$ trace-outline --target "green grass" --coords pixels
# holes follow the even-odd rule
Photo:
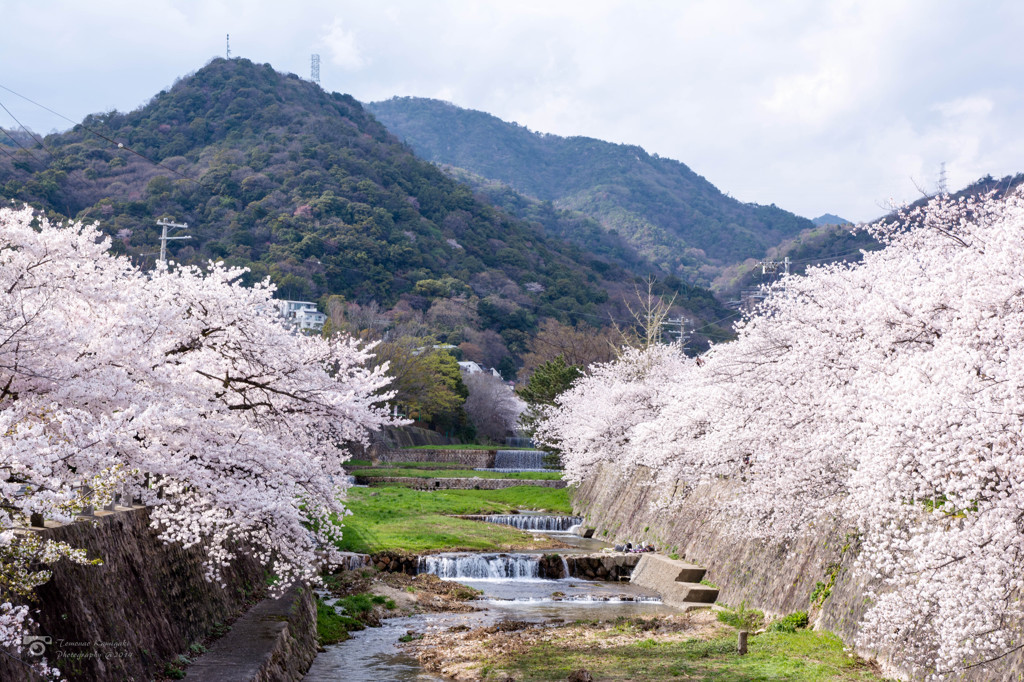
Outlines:
[[[350,631],[362,630],[365,626],[355,618],[338,614],[334,607],[328,605],[318,598],[317,603],[317,636],[321,645],[334,644],[348,639]]]
[[[348,472],[354,476],[437,478],[468,478],[538,480],[561,480],[561,472],[514,472],[506,473],[460,469],[454,469],[393,468],[389,466],[365,469],[356,469]]]
[[[472,549],[486,551],[497,551],[528,545],[531,535],[509,527],[446,516],[457,514],[504,513],[517,509],[535,509],[567,514],[571,512],[569,490],[526,486],[517,486],[500,490],[455,490],[419,491],[400,487],[356,488],[349,489],[347,505],[353,513],[344,519],[343,537],[337,546],[344,550],[369,553],[391,549],[400,549],[412,552],[446,549]]]
[[[572,670],[585,668],[598,680],[692,680],[721,682],[800,681],[813,682],[867,680],[881,680],[869,665],[858,659],[848,657],[839,638],[827,632],[801,630],[794,633],[769,633],[749,638],[747,656],[737,655],[735,635],[705,641],[693,639],[682,642],[662,643],[649,638],[626,646],[602,648],[598,645],[579,649],[555,639],[539,644],[511,660],[496,659],[488,662],[491,673],[483,679],[504,679],[505,671],[513,673],[517,679],[544,680],[564,680]]]

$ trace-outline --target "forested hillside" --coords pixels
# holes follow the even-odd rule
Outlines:
[[[189,239],[168,243],[169,260],[202,264],[212,259],[250,268],[249,281],[271,277],[280,297],[318,301],[335,324],[380,338],[386,331],[465,347],[468,358],[500,366],[511,377],[542,321],[549,317],[569,327],[579,324],[601,327],[630,317],[622,302],[632,295],[641,277],[656,270],[628,247],[611,238],[597,256],[563,240],[547,208],[517,218],[491,204],[413,153],[349,95],[328,93],[312,83],[242,59],[216,59],[133,112],[91,115],[67,132],[25,141],[27,149],[6,148],[0,159],[0,191],[6,202],[27,202],[54,217],[98,221],[101,231],[113,239],[115,252],[127,254],[142,267],[152,267],[159,249],[159,218],[188,223]],[[668,295],[679,291],[678,304],[708,323],[728,314],[710,294],[663,275],[657,286]],[[708,327],[718,337],[729,332]]]
[[[565,137],[536,133],[514,123],[507,123],[486,113],[464,109],[437,100],[403,97],[366,105],[377,118],[425,158],[510,184],[515,190],[539,199],[554,202],[557,207],[576,210],[599,221],[605,229],[623,238],[649,260],[691,281],[707,283],[725,266],[762,255],[769,248],[813,226],[811,222],[779,208],[739,202],[727,196],[681,162],[652,155],[637,146],[613,144],[586,137]],[[584,233],[575,239],[589,246],[591,237]]]

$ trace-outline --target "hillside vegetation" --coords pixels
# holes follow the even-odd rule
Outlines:
[[[463,109],[443,101],[403,97],[366,105],[377,118],[425,158],[467,170],[480,176],[504,182],[519,192],[592,217],[613,234],[621,237],[651,262],[690,281],[707,284],[722,267],[764,254],[765,250],[813,226],[811,222],[779,208],[739,202],[726,195],[681,162],[649,154],[637,146],[614,144],[586,137],[564,137],[533,132],[514,123],[508,123],[486,113]],[[594,238],[584,232],[575,238],[589,248]]]
[[[552,217],[550,205],[517,218],[419,158],[349,95],[325,92],[313,83],[246,60],[217,58],[132,112],[95,114],[65,133],[48,135],[33,151],[14,150],[0,157],[0,194],[6,200],[29,203],[54,217],[98,221],[117,253],[129,254],[142,267],[151,267],[159,250],[157,219],[187,222],[190,239],[168,243],[169,258],[184,264],[216,260],[250,268],[250,283],[270,276],[282,298],[318,301],[335,326],[380,339],[390,327],[393,337],[411,337],[413,347],[435,341],[467,347],[468,358],[498,367],[511,376],[542,319],[599,327],[630,318],[622,302],[632,295],[641,277],[658,270],[620,240],[609,239],[596,255],[559,237],[569,231],[564,214]],[[657,286],[668,294],[679,292],[678,306],[692,299],[696,316],[709,323],[728,314],[710,294],[663,276]],[[395,330],[398,319],[410,323]]]

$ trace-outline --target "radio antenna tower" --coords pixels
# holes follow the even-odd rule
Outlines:
[[[320,86],[320,54],[311,54],[311,81]]]
[[[230,35],[226,33],[226,57],[229,61],[231,57],[230,44]]]
[[[940,166],[937,184],[937,191],[939,195],[944,195],[948,194],[947,182],[946,163],[941,161]]]

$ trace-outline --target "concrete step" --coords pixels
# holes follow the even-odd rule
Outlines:
[[[675,580],[684,583],[699,583],[704,577],[706,573],[706,569],[697,566],[692,564],[686,564],[679,562],[682,566]]]
[[[682,561],[670,559],[665,556],[651,553],[642,555],[631,576],[630,581],[658,592],[666,604],[679,608],[691,608],[692,604],[710,605],[717,600],[719,590],[699,583],[706,573],[705,569]]]
[[[719,593],[718,589],[697,583],[680,583],[681,586],[685,587],[686,591],[682,601],[706,604],[713,604],[717,599]]]

